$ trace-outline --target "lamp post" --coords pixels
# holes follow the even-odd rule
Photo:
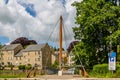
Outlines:
[[[110,44],[109,42],[110,46],[109,53],[111,56],[112,52],[111,54],[112,50],[112,31],[110,31]],[[112,69],[112,73],[113,75],[113,71]],[[109,64],[110,64],[110,63],[109,62]]]
[[[112,32],[111,30],[110,33],[110,53],[112,50],[112,34],[111,36]]]

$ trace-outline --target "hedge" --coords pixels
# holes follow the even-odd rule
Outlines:
[[[93,65],[93,69],[92,72],[96,74],[105,74],[109,72],[108,68],[108,64],[99,64],[94,66]]]
[[[19,70],[25,70],[25,65],[20,65],[18,66]]]
[[[28,65],[20,65],[18,66],[19,70],[29,70],[33,67],[32,66],[31,64],[26,64]]]
[[[98,64],[93,66],[92,75],[98,77],[98,76],[101,77],[120,77],[119,75],[120,73],[120,65],[118,63],[116,66],[116,72],[115,70],[113,75],[112,73],[113,72],[108,69],[108,64]]]

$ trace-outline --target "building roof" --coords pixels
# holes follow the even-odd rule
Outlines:
[[[0,49],[3,50],[13,50],[20,45],[22,44],[9,44],[11,45],[6,45],[2,48]]]
[[[39,44],[35,45],[30,45],[23,51],[40,51],[41,49],[41,48],[45,47],[46,44]]]
[[[15,57],[21,57],[24,50],[22,50],[16,54]]]

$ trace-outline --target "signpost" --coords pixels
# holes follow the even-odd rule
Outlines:
[[[110,52],[109,54],[108,52],[108,57],[109,61],[108,59],[109,63],[109,70],[113,70],[112,71],[116,70],[116,52]]]

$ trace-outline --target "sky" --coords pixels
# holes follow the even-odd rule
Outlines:
[[[69,44],[69,42],[73,41],[74,39],[74,35],[72,31],[72,27],[76,26],[75,25],[75,17],[76,11],[75,7],[71,6],[71,4],[75,1],[81,2],[80,1],[82,0],[0,0],[0,43],[4,45],[4,44],[8,44],[12,41],[19,37],[26,37],[29,39],[35,40],[39,43],[50,42],[59,42],[59,35],[58,37],[59,28],[55,26],[59,26],[59,22],[58,21],[61,15],[62,15],[64,21],[64,25],[66,30],[64,33],[66,33],[63,40],[64,45],[64,47],[66,43]],[[51,43],[51,45],[54,45],[54,43]]]

